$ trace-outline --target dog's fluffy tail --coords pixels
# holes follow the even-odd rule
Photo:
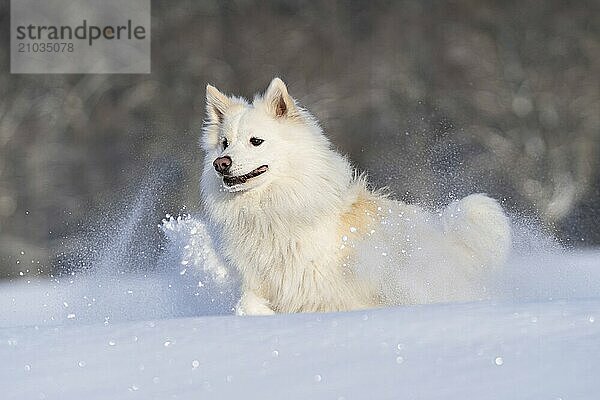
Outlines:
[[[506,216],[498,202],[482,194],[472,194],[447,206],[442,215],[442,220],[444,232],[472,252],[472,256],[481,264],[492,268],[504,264],[511,248],[511,230],[508,217]]]

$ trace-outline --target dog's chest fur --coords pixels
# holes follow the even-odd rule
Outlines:
[[[278,312],[336,311],[370,307],[378,303],[375,290],[357,279],[348,266],[354,249],[348,244],[366,234],[377,219],[376,197],[363,189],[351,196],[343,209],[337,213],[314,215],[290,214],[264,204],[257,207],[230,206],[221,224],[223,249],[227,259],[240,271],[243,285],[269,301],[269,306]]]

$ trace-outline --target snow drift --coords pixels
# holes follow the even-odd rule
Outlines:
[[[161,226],[166,242],[154,268],[125,273],[120,266],[137,262],[122,255],[127,246],[110,244],[110,253],[100,253],[97,259],[88,262],[99,267],[65,274],[52,280],[28,279],[0,284],[0,382],[6,399],[163,399],[230,398],[359,399],[367,397],[382,399],[415,398],[424,399],[468,398],[503,399],[508,398],[595,399],[600,348],[600,251],[568,252],[524,224],[515,225],[515,251],[505,270],[490,285],[482,302],[394,307],[346,313],[237,317],[231,316],[239,285],[235,271],[229,271],[216,252],[206,225],[197,217],[167,218]],[[127,233],[114,232],[120,243],[127,243],[136,230],[124,223]]]

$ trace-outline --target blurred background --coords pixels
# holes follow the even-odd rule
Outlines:
[[[484,191],[500,199],[513,214],[535,219],[569,247],[600,245],[600,2],[596,1],[255,1],[187,1],[152,1],[152,73],[148,75],[10,75],[9,70],[9,1],[0,4],[0,277],[17,277],[24,273],[52,273],[70,263],[82,249],[94,252],[102,241],[89,232],[121,232],[132,218],[141,221],[142,230],[160,252],[158,226],[165,213],[200,211],[198,185],[202,155],[198,145],[204,111],[204,88],[210,82],[225,92],[249,97],[265,88],[275,75],[284,78],[293,97],[317,116],[336,148],[348,154],[359,169],[368,171],[374,186],[388,185],[399,199],[436,206],[473,191]],[[108,246],[119,246],[119,235],[115,234]]]

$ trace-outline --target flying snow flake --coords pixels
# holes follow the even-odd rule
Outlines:
[[[314,377],[314,381],[317,382],[321,382],[322,380],[322,376],[320,374],[316,374]]]
[[[197,369],[200,365],[200,362],[197,360],[193,360],[192,363],[192,367],[193,369]]]
[[[404,361],[404,357],[400,356],[396,357],[396,363],[398,364],[402,364]]]
[[[163,343],[164,347],[169,347],[175,343],[173,340],[169,339],[168,339]]]
[[[504,362],[502,357],[496,357],[494,361],[495,365],[500,366],[502,366]]]
[[[86,362],[84,361],[79,361],[78,364],[78,366],[83,368],[84,367],[86,366]]]
[[[115,346],[116,346],[116,342],[113,340],[109,340],[108,345],[112,347]]]
[[[71,313],[67,315],[67,319],[75,319],[76,315],[73,313]]]
[[[595,318],[594,316],[590,316],[589,315],[588,320],[590,323],[594,323],[595,322]]]

